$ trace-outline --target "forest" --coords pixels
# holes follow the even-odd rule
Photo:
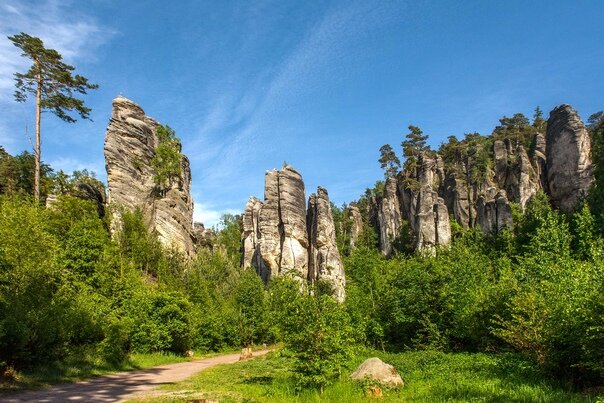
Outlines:
[[[491,235],[474,228],[465,229],[451,219],[452,243],[447,247],[438,247],[433,254],[414,250],[412,232],[403,230],[389,258],[380,253],[377,230],[370,216],[370,201],[383,192],[383,180],[352,202],[364,215],[362,233],[353,247],[350,242],[350,220],[345,213],[348,206],[331,206],[338,245],[346,273],[346,301],[340,305],[321,282],[303,287],[287,277],[272,279],[266,286],[253,268],[241,269],[242,216],[227,214],[193,259],[160,244],[156,233],[147,227],[141,211],[121,211],[122,229],[111,231],[113,210],[78,195],[83,183],[104,192],[104,186],[91,171],[76,171],[69,175],[41,163],[40,202],[34,201],[34,157],[27,152],[12,156],[0,148],[0,359],[3,388],[10,389],[46,368],[63,371],[68,365],[120,369],[137,353],[186,354],[190,349],[200,353],[224,351],[261,344],[281,346],[271,365],[286,365],[285,382],[293,395],[309,390],[336,390],[360,357],[371,352],[384,355],[394,362],[410,360],[419,368],[426,359],[455,367],[458,357],[493,360],[526,377],[551,386],[550,395],[519,395],[518,399],[564,401],[593,397],[604,383],[604,114],[596,113],[588,120],[595,180],[581,207],[571,212],[557,211],[542,191],[531,198],[524,210],[513,205],[514,228]],[[503,139],[524,143],[529,150],[534,134],[546,130],[539,110],[531,123],[522,113],[503,119],[490,135],[467,134],[461,139],[451,137],[436,150],[430,150],[420,129],[413,126],[403,142],[402,166],[391,146],[381,148],[380,162],[387,178],[416,165],[418,152],[439,153],[446,164],[468,154],[475,156],[475,177],[489,174],[494,140]],[[47,195],[59,195],[46,207]],[[513,400],[510,394],[498,398]]]

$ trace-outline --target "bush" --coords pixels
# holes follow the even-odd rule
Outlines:
[[[289,292],[294,289],[295,284],[281,288],[286,293],[273,296],[282,301],[283,294],[292,296],[284,306],[279,320],[287,350],[292,353],[294,360],[294,371],[297,383],[299,388],[311,387],[320,389],[336,380],[352,354],[353,338],[353,330],[348,314],[342,305],[329,295],[322,295],[318,296],[298,294],[294,296]]]

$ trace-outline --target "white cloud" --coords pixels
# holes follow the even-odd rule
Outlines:
[[[221,186],[227,178],[241,175],[240,170],[255,154],[249,150],[261,150],[268,156],[275,147],[273,135],[287,136],[280,124],[280,113],[290,101],[315,89],[319,82],[341,80],[341,68],[351,63],[362,50],[355,51],[354,42],[361,36],[366,35],[376,28],[398,18],[401,8],[397,2],[357,2],[343,7],[341,5],[329,11],[316,24],[311,24],[297,46],[277,67],[271,65],[259,74],[256,81],[240,92],[235,88],[228,97],[222,96],[214,102],[214,107],[203,119],[205,123],[198,132],[205,151],[193,159],[197,161],[212,162],[213,169],[205,174],[203,179],[213,186]],[[208,140],[210,134],[223,132],[232,127],[233,122],[241,122],[231,139],[218,135],[211,136],[211,144]]]
[[[93,18],[75,11],[71,1],[48,0],[35,2],[14,0],[5,0],[4,4],[0,5],[0,102],[12,101],[12,95],[14,83],[13,78],[14,72],[26,69],[29,61],[20,56],[20,51],[6,37],[23,32],[42,38],[46,47],[56,49],[65,59],[69,63],[93,59],[95,50],[113,36],[114,32],[102,26]]]
[[[70,174],[76,170],[82,170],[86,169],[90,172],[94,172],[97,178],[104,181],[106,176],[104,162],[100,160],[96,161],[87,161],[85,162],[74,158],[66,157],[62,157],[49,161],[49,165],[56,171],[63,170],[65,173]]]
[[[203,223],[206,228],[210,228],[218,226],[220,222],[220,218],[225,214],[241,214],[241,210],[231,209],[219,209],[215,208],[215,206],[207,204],[195,202],[194,205],[194,211],[193,218],[194,222],[199,222]]]

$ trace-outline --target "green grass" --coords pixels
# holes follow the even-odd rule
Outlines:
[[[45,388],[54,384],[78,381],[95,376],[116,372],[143,369],[165,364],[189,361],[200,357],[189,358],[169,353],[163,353],[141,354],[137,353],[131,354],[127,361],[118,365],[112,365],[104,362],[95,355],[91,349],[79,349],[81,350],[70,355],[60,362],[37,366],[27,370],[19,371],[11,371],[10,379],[0,378],[0,393],[31,389]]]
[[[363,351],[351,362],[348,369],[339,381],[325,389],[322,395],[318,391],[308,390],[297,393],[291,378],[291,359],[278,353],[272,353],[267,356],[244,362],[211,368],[183,382],[163,387],[160,395],[136,401],[177,402],[203,398],[218,399],[221,403],[228,402],[362,402],[377,400],[367,397],[363,386],[348,380],[348,376],[360,362],[371,356],[378,356],[398,369],[405,380],[405,387],[399,390],[384,390],[384,398],[380,401],[450,402],[604,402],[594,397],[572,392],[550,379],[533,364],[514,354],[450,354],[435,352],[411,352],[396,354],[386,354],[375,351]]]

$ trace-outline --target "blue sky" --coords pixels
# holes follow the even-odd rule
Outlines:
[[[560,103],[571,103],[585,120],[591,113],[604,109],[604,23],[604,1],[420,1],[219,1],[1,0],[0,5],[0,144],[13,153],[31,148],[25,132],[34,133],[33,103],[17,104],[12,100],[12,74],[28,66],[5,36],[22,31],[41,37],[48,47],[58,49],[79,72],[102,87],[86,97],[94,122],[81,121],[71,126],[46,113],[43,120],[43,159],[58,170],[92,169],[104,180],[103,141],[113,98],[120,93],[141,105],[147,114],[175,129],[191,162],[196,219],[212,226],[224,212],[240,212],[251,194],[262,197],[265,171],[289,162],[304,175],[307,196],[319,185],[326,187],[336,205],[353,200],[382,176],[377,160],[379,146],[389,142],[398,152],[408,124],[420,125],[435,147],[448,137],[473,131],[489,134],[502,116],[520,112],[530,115],[538,104],[546,113]]]

